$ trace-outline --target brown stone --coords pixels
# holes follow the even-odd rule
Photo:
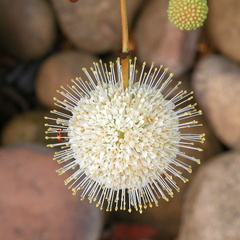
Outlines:
[[[221,141],[231,148],[240,149],[240,80],[239,82],[240,74],[240,66],[224,57],[219,55],[210,55],[210,56],[203,58],[198,64],[194,72],[193,79],[193,87],[198,101],[204,111],[206,116],[210,122],[214,131]]]
[[[206,27],[207,25],[207,32],[213,46],[215,47],[225,55],[230,58],[236,61],[240,62],[240,50],[239,46],[240,38],[240,18],[238,17],[240,9],[240,0],[220,0],[216,1],[212,0],[208,2],[209,8],[209,12]]]
[[[71,50],[64,50],[66,51],[59,52],[53,55],[46,60],[41,67],[38,74],[36,82],[36,92],[39,99],[41,103],[50,108],[55,108],[53,97],[57,97],[62,100],[61,95],[56,93],[56,90],[59,90],[61,85],[65,87],[70,84],[71,86],[71,79],[75,79],[77,77],[81,77],[86,81],[86,77],[82,70],[83,67],[88,68],[93,66],[93,62],[98,60],[96,57],[88,53]]]
[[[119,0],[79,0],[78,2],[74,3],[64,0],[52,0],[61,28],[66,35],[74,44],[78,48],[94,53],[104,53],[106,52],[120,50],[121,46],[121,33],[120,10]],[[127,6],[129,25],[131,26],[135,16],[136,12],[141,4],[142,0],[132,0],[127,2]]]
[[[231,151],[217,156],[212,159],[205,165],[200,168],[188,192],[185,204],[183,220],[181,228],[179,240],[224,240],[228,239],[235,240],[239,240],[240,218],[240,204],[239,206],[240,187],[239,183],[240,179],[239,170],[240,172],[240,152]]]
[[[1,138],[1,143],[4,145],[18,144],[25,143],[46,143],[45,136],[46,126],[45,128],[44,123],[47,121],[43,118],[47,115],[49,115],[49,111],[36,111],[32,112],[27,112],[23,114],[15,116],[12,120],[8,122],[6,126],[4,127]]]
[[[171,72],[173,72],[177,76],[181,75],[189,70],[193,64],[194,58],[196,54],[196,50],[199,34],[199,30],[189,31],[182,31],[177,28],[168,20],[167,13],[168,1],[152,0],[154,1],[148,1],[139,18],[136,23],[135,36],[137,55],[142,62],[146,61],[149,66],[153,62],[155,62],[157,66],[162,64],[166,67],[169,67]]]
[[[1,193],[0,200],[0,212],[1,238],[9,240],[28,240],[39,239],[64,240],[68,239],[75,240],[98,240],[102,226],[101,211],[87,201],[81,202],[76,196],[72,196],[71,192],[67,188],[63,183],[68,174],[60,177],[56,175],[55,170],[60,167],[56,162],[52,161],[52,154],[47,153],[45,148],[33,148],[19,147],[17,148],[2,148],[0,151],[0,160],[1,164],[0,173],[0,189]]]
[[[38,0],[23,0],[19,1],[9,0],[0,0],[0,14],[1,18],[0,25],[0,49],[7,52],[16,57],[22,59],[26,60],[38,58],[46,54],[51,48],[55,40],[55,23],[53,13],[50,6],[46,1]]]

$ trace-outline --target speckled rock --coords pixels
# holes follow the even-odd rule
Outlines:
[[[19,1],[9,0],[0,0],[0,14],[1,18],[0,25],[0,49],[18,58],[26,60],[38,58],[46,54],[51,48],[55,40],[55,22],[52,10],[50,6],[46,1],[38,0],[23,0]]]
[[[215,132],[219,139],[229,147],[232,148],[240,149],[240,67],[239,65],[220,55],[211,55],[204,58],[198,63],[193,76],[193,87],[195,91],[197,100],[203,109]]]
[[[240,197],[240,186],[238,183],[240,180],[239,170],[240,172],[240,152],[235,152],[231,151],[215,157],[211,160],[199,170],[190,188],[186,199],[183,220],[181,228],[179,240],[227,240],[239,240],[240,218],[240,207],[239,203]]]
[[[214,47],[215,47],[225,55],[234,60],[240,62],[240,50],[239,46],[240,38],[240,18],[235,16],[238,16],[240,11],[240,0],[220,0],[216,1],[212,0],[208,2],[209,6],[209,13],[207,23],[206,23],[208,35]]]
[[[180,158],[186,163],[192,165],[193,172],[191,174],[186,172],[181,169],[178,170],[182,171],[184,176],[189,179],[189,183],[184,183],[178,179],[174,179],[177,183],[180,188],[181,189],[179,193],[175,192],[174,197],[168,202],[161,200],[159,202],[159,207],[148,208],[144,210],[142,215],[140,217],[138,213],[134,212],[130,214],[122,212],[117,213],[115,217],[119,220],[124,221],[129,221],[139,223],[143,223],[148,224],[158,230],[159,234],[159,239],[172,240],[178,233],[182,211],[182,208],[186,191],[191,184],[191,182],[195,175],[198,169],[201,165],[193,163],[188,160]],[[203,127],[190,128],[184,129],[184,133],[206,133],[206,141],[202,144],[196,146],[201,147],[204,151],[200,152],[188,149],[182,149],[187,155],[195,157],[201,159],[202,164],[209,158],[222,151],[221,147],[219,143],[209,127],[208,122],[204,119],[205,114],[195,118],[196,120],[203,124]],[[190,90],[190,81],[189,76],[186,76],[179,78],[173,80],[177,82],[181,79],[182,83],[179,90],[185,89]],[[196,100],[192,100],[191,104],[197,101]],[[188,102],[186,105],[190,104]]]
[[[39,239],[64,240],[68,239],[75,240],[99,240],[102,225],[101,211],[87,201],[82,202],[72,194],[62,182],[67,176],[58,177],[54,170],[60,167],[56,162],[52,161],[52,155],[43,148],[36,148],[16,147],[14,148],[4,148],[0,149],[0,160],[1,164],[0,173],[0,189],[1,193],[0,200],[0,211],[1,239],[14,240],[28,240]]]
[[[65,87],[69,84],[71,84],[71,79],[75,79],[77,77],[82,77],[84,81],[86,79],[85,75],[82,70],[83,67],[88,68],[93,66],[93,62],[98,60],[96,57],[88,53],[71,50],[66,50],[57,53],[48,58],[43,64],[40,69],[37,77],[36,84],[36,92],[40,102],[44,105],[50,108],[55,108],[53,97],[57,97],[62,100],[61,95],[56,93],[56,90],[59,90],[61,85]]]
[[[76,47],[95,53],[103,53],[115,50],[120,50],[121,46],[121,34],[120,9],[119,0],[79,0],[78,2],[74,3],[64,0],[52,0],[61,28],[68,38],[74,43]],[[128,17],[130,27],[142,0],[132,0],[128,1]]]
[[[168,20],[167,13],[168,1],[152,0],[154,1],[148,1],[139,18],[136,24],[135,34],[135,38],[137,51],[137,55],[141,61],[146,61],[149,66],[153,61],[158,65],[162,64],[166,67],[169,67],[172,72],[177,76],[179,76],[188,71],[191,67],[193,63],[196,52],[199,34],[199,29],[192,31],[182,31],[177,28]]]
[[[48,143],[45,139],[45,134],[46,128],[43,124],[47,121],[44,118],[44,116],[49,115],[49,111],[34,111],[32,112],[27,112],[23,114],[15,116],[12,120],[9,121],[2,131],[1,142],[4,145],[18,144],[25,143]]]

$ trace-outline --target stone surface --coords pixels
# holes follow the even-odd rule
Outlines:
[[[209,7],[209,11],[208,18],[206,26],[207,26],[207,32],[213,46],[215,47],[225,55],[234,60],[240,62],[240,50],[239,46],[240,38],[240,18],[238,17],[240,9],[240,0],[222,0],[216,1],[212,0],[208,1]]]
[[[60,167],[56,162],[52,161],[52,155],[43,148],[36,149],[32,147],[30,148],[16,147],[14,148],[2,148],[0,151],[0,160],[1,164],[0,173],[0,189],[1,193],[0,200],[0,212],[1,238],[9,240],[30,240],[37,239],[45,240],[49,239],[54,240],[83,240],[98,240],[102,226],[101,211],[87,201],[82,202],[76,197],[72,196],[71,191],[63,184],[63,180],[67,177],[66,175],[58,177],[54,170]]]
[[[111,51],[120,50],[121,46],[121,34],[120,11],[119,0],[79,0],[78,2],[74,3],[64,0],[52,0],[61,28],[68,38],[74,43],[76,47],[95,53],[103,53]],[[135,15],[142,1],[143,0],[133,0],[127,1],[128,17],[129,24],[131,27]]]
[[[240,66],[237,64],[219,55],[210,55],[210,56],[203,58],[198,64],[194,72],[193,79],[193,87],[195,91],[197,100],[203,109],[215,132],[219,139],[229,147],[232,148],[240,149]]]
[[[85,81],[86,79],[85,75],[82,70],[83,67],[88,68],[93,66],[93,62],[98,60],[96,57],[88,53],[71,50],[66,50],[57,53],[48,58],[43,64],[40,69],[37,77],[36,84],[36,92],[39,99],[42,104],[50,108],[55,108],[53,97],[57,97],[62,100],[61,95],[56,93],[56,90],[59,90],[61,85],[65,87],[69,84],[71,84],[71,79],[75,79],[77,77],[82,77]]]
[[[4,145],[18,144],[25,143],[30,143],[34,142],[39,143],[46,143],[45,136],[46,126],[45,128],[44,124],[46,121],[43,116],[49,115],[49,111],[34,111],[32,112],[27,112],[23,114],[15,116],[12,120],[8,122],[6,126],[4,127],[1,138],[1,143]]]
[[[55,40],[55,22],[54,18],[53,13],[50,6],[46,1],[38,0],[23,0],[19,1],[9,0],[0,0],[0,14],[1,18],[0,25],[0,49],[7,52],[16,57],[22,59],[26,60],[38,58],[44,55],[49,51],[53,44]]]
[[[182,31],[177,28],[168,20],[167,13],[168,1],[152,0],[154,1],[148,1],[139,18],[136,24],[135,36],[137,55],[141,61],[146,61],[149,66],[153,61],[158,65],[162,64],[166,67],[169,67],[171,72],[172,72],[177,76],[181,75],[186,72],[190,69],[193,63],[196,53],[199,34],[199,30],[189,31]]]
[[[215,157],[209,161],[206,165],[202,166],[192,184],[188,193],[185,204],[183,222],[181,228],[179,240],[227,240],[239,240],[240,218],[240,204],[239,206],[240,187],[239,183],[240,179],[239,170],[240,172],[240,152],[231,151]]]
[[[188,164],[192,165],[193,172],[191,174],[186,172],[181,169],[178,170],[182,171],[184,176],[189,179],[189,183],[184,183],[180,180],[176,179],[177,184],[181,189],[179,193],[175,192],[174,197],[168,202],[161,200],[159,202],[159,207],[148,208],[144,210],[142,215],[139,217],[139,213],[133,212],[129,214],[125,212],[121,212],[117,213],[115,217],[119,220],[124,221],[128,221],[138,223],[143,223],[148,224],[158,230],[158,239],[165,240],[172,240],[178,234],[180,223],[181,216],[182,212],[182,208],[186,191],[191,184],[192,178],[193,180],[198,169],[201,165],[196,164],[189,161],[185,159],[179,158]],[[209,158],[222,151],[221,147],[219,143],[209,127],[208,122],[204,119],[205,114],[200,116],[195,119],[204,125],[202,127],[190,128],[184,129],[184,133],[206,133],[206,140],[204,144],[196,145],[201,148],[205,151],[200,152],[188,149],[182,149],[187,155],[195,157],[201,159],[202,164]],[[177,82],[181,79],[182,84],[179,90],[185,89],[190,90],[190,85],[189,76],[186,76],[173,80]],[[192,100],[191,104],[197,101],[196,100]],[[186,105],[190,104],[188,102]]]

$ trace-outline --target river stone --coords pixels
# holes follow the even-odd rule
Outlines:
[[[240,172],[240,152],[231,151],[217,156],[212,159],[205,165],[200,168],[193,182],[190,187],[186,200],[184,209],[184,213],[179,240],[227,240],[225,239],[234,240],[239,240],[240,218],[240,204],[239,206],[240,187],[239,183],[240,179],[239,170]]]
[[[48,3],[46,1],[38,0],[23,0],[19,1],[11,0],[0,0],[0,14],[1,18],[0,25],[0,49],[20,59],[26,60],[35,59],[40,57],[46,54],[51,48],[55,40],[55,22],[52,10]]]
[[[81,202],[77,197],[72,195],[71,192],[63,183],[68,174],[58,177],[54,171],[60,167],[57,163],[52,160],[52,153],[47,152],[45,148],[41,147],[37,148],[32,146],[27,148],[23,147],[0,148],[0,160],[1,164],[0,173],[0,190],[2,194],[0,196],[0,213],[1,236],[8,240],[26,240],[39,239],[64,240],[68,239],[75,240],[95,240],[99,239],[102,226],[102,216],[100,210],[93,204],[89,204],[88,200]]]
[[[240,149],[240,66],[236,63],[220,55],[211,55],[201,59],[201,60],[196,67],[193,76],[193,87],[195,91],[197,100],[203,109],[207,118],[210,122],[214,131],[221,141],[229,147],[231,148]]]
[[[153,0],[147,2],[145,7],[139,17],[136,24],[135,32],[135,36],[137,55],[142,62],[146,61],[149,67],[153,61],[158,65],[162,64],[166,67],[169,67],[172,72],[177,76],[179,76],[186,72],[192,67],[193,63],[196,53],[197,45],[199,37],[200,30],[199,29],[191,31],[182,31],[177,28],[168,20],[167,11],[168,5],[168,1]]]
[[[119,0],[80,0],[74,3],[64,0],[51,0],[57,15],[61,29],[74,44],[78,48],[97,54],[120,50],[121,46],[121,33],[120,10]],[[140,5],[143,0],[132,0],[127,2],[128,20],[130,28],[136,13]]]
[[[87,79],[85,75],[82,70],[83,67],[88,68],[93,66],[93,62],[99,61],[96,57],[88,53],[78,51],[74,50],[64,50],[53,55],[46,59],[42,66],[40,68],[36,81],[36,91],[38,98],[41,103],[47,107],[51,108],[55,108],[53,97],[64,100],[61,97],[61,95],[56,93],[56,90],[59,90],[61,85],[65,87],[69,84],[71,85],[71,79],[75,79],[77,77],[82,77],[84,81]]]
[[[209,6],[209,11],[208,18],[206,26],[207,26],[207,33],[213,46],[217,48],[221,52],[228,57],[236,61],[240,62],[240,50],[239,46],[240,38],[240,18],[235,16],[238,16],[240,11],[240,0],[220,0],[216,1],[212,0],[208,2]]]
[[[47,121],[44,118],[44,116],[49,115],[49,111],[30,111],[32,112],[28,112],[21,114],[17,115],[7,123],[2,132],[1,141],[2,144],[5,145],[17,144],[26,143],[34,143],[32,142],[46,144],[47,142],[45,139],[45,134],[46,128],[43,124]]]

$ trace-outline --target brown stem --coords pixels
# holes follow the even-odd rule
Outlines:
[[[128,54],[129,50],[129,43],[128,28],[127,15],[126,4],[126,0],[120,0],[121,16],[122,34],[122,52]],[[127,57],[121,59],[122,70],[123,88],[126,89],[129,85],[129,57],[127,54]]]

